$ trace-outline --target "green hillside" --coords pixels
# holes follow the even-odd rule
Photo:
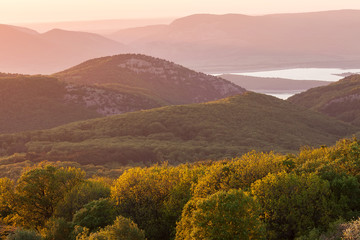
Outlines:
[[[52,77],[44,76],[30,76],[11,74],[0,74],[0,133],[11,133],[29,130],[44,129],[50,128],[71,122],[104,116],[145,109],[162,106],[167,104],[156,98],[136,89],[124,88],[116,88],[109,86],[86,86],[64,83]]]
[[[360,75],[353,75],[343,79],[339,81],[326,86],[314,88],[302,93],[295,95],[288,99],[289,101],[298,105],[304,106],[307,108],[318,111],[327,115],[355,125],[360,127]]]
[[[170,106],[74,123],[48,130],[39,131],[0,136],[1,156],[7,156],[17,153],[25,153],[28,160],[39,161],[46,159],[53,161],[75,161],[83,164],[88,163],[102,164],[106,162],[117,162],[121,164],[142,163],[149,164],[161,161],[168,161],[172,163],[208,159],[219,159],[235,157],[252,150],[288,152],[294,152],[304,145],[316,146],[333,143],[340,138],[355,133],[359,129],[352,126],[271,96],[248,92],[244,94],[208,103],[177,106]]]
[[[18,77],[6,77],[0,78],[0,133],[15,132],[27,130],[50,128],[74,121],[82,120],[101,116],[93,110],[74,104],[66,104],[63,97],[66,93],[65,83],[60,82],[54,78],[41,76],[20,76]]]
[[[93,59],[54,75],[58,78],[67,82],[86,84],[108,84],[124,86],[143,89],[171,104],[181,104],[205,102],[239,94],[245,92],[244,89],[226,80],[216,77],[196,72],[168,61],[143,55],[135,54],[125,54],[108,57]]]

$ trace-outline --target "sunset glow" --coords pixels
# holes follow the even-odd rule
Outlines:
[[[242,1],[236,0],[211,1],[205,0],[178,0],[174,1],[160,0],[124,0],[120,1],[116,0],[61,0],[48,1],[46,0],[4,0],[0,2],[0,23],[42,22],[61,21],[87,20],[137,18],[179,17],[196,13],[211,13],[215,14],[238,13],[257,15],[272,13],[320,11],[338,9],[360,9],[360,1],[356,0],[306,0],[300,1],[278,0],[269,1],[267,0],[246,0]]]

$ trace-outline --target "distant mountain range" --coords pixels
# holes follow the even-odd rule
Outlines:
[[[167,61],[142,55],[127,54],[91,60],[51,77],[38,75],[32,76],[0,73],[0,133],[6,133],[49,128],[76,121],[158,107],[167,105],[204,102],[244,93],[246,90],[221,78],[199,73]]]
[[[0,143],[4,143],[0,155],[4,157],[16,153],[24,153],[27,160],[38,161],[45,159],[52,161],[73,161],[85,164],[101,164],[112,162],[123,165],[128,164],[141,163],[147,165],[157,162],[168,161],[173,164],[199,160],[232,158],[252,150],[267,151],[294,152],[304,145],[316,146],[324,144],[332,144],[340,138],[351,134],[359,130],[358,128],[288,102],[266,95],[248,92],[244,94],[207,103],[165,107],[73,123],[48,130],[6,135],[0,135]]]
[[[154,56],[168,59],[201,71],[210,72],[221,72],[225,70],[247,70],[291,67],[343,67],[354,68],[359,66],[360,58],[360,33],[358,29],[360,22],[360,10],[341,10],[333,11],[308,13],[278,14],[259,16],[250,16],[238,14],[217,15],[203,14],[194,15],[178,19],[168,25],[156,26],[122,30],[107,37],[125,43],[134,50]]]
[[[291,102],[303,106],[310,109],[315,110],[343,121],[351,123],[356,126],[360,126],[360,75],[353,75],[345,78],[339,81],[326,86],[311,89],[305,92],[295,95],[288,100]]]
[[[44,74],[52,73],[72,66],[88,59],[103,56],[121,53],[125,51],[124,45],[96,34],[80,32],[74,32],[57,29],[52,30],[43,34],[40,34],[30,29],[17,27],[6,25],[0,25],[0,37],[1,41],[0,48],[0,71],[3,72],[34,74],[40,73]]]
[[[95,34],[58,30],[54,30],[41,34],[29,29],[5,25],[0,25],[0,72],[31,73],[52,73],[57,72],[84,61],[92,58],[130,52],[145,54],[170,60],[199,71],[216,73],[228,71],[234,71],[302,67],[332,67],[355,68],[359,66],[360,58],[360,33],[358,29],[360,22],[360,10],[340,10],[323,12],[288,14],[276,14],[260,16],[249,16],[238,14],[216,15],[202,14],[190,16],[178,19],[169,24],[147,26],[120,30],[104,37]]]

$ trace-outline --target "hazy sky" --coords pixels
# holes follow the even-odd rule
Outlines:
[[[212,13],[216,14],[233,13],[239,13],[257,15],[261,14],[285,12],[300,12],[317,11],[339,9],[360,9],[360,0],[0,0],[0,23],[42,22],[47,21],[95,20],[100,19],[148,18],[176,17],[180,17],[196,13]]]

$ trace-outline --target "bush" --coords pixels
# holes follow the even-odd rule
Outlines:
[[[41,240],[41,236],[36,233],[35,231],[29,230],[24,230],[21,229],[17,230],[13,233],[9,235],[6,239],[7,240]]]
[[[45,225],[45,227],[41,232],[44,240],[68,240],[72,231],[72,227],[71,227],[70,223],[66,222],[66,220],[62,218],[51,218]]]

